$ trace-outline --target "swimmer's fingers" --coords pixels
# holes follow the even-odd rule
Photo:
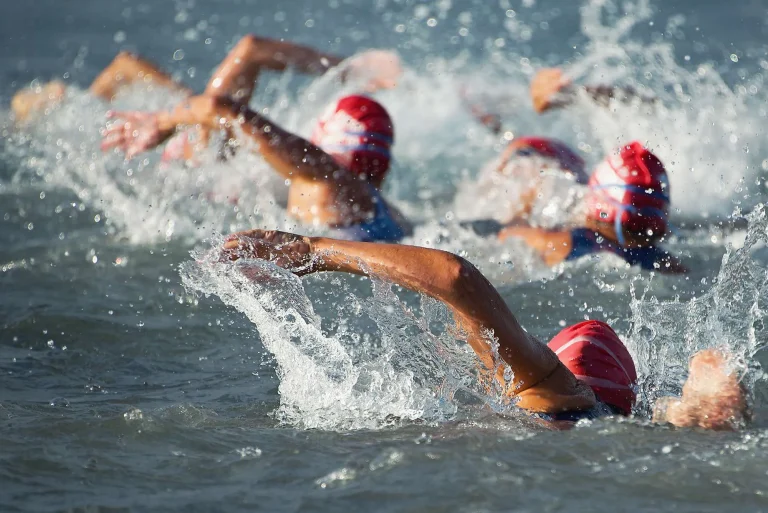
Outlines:
[[[258,239],[263,238],[267,231],[259,229],[252,229],[234,233],[228,236],[225,240],[230,241],[248,237],[249,238],[254,238]]]
[[[107,119],[114,120],[121,120],[125,122],[138,122],[148,117],[148,114],[146,112],[138,111],[119,111],[111,110],[106,113]]]
[[[564,99],[561,94],[571,85],[571,81],[565,76],[560,68],[545,68],[537,72],[531,82],[530,87],[530,93],[534,108],[536,112],[541,113],[550,109],[564,105]]]
[[[262,240],[277,245],[288,244],[305,240],[303,236],[287,232],[272,230],[253,229],[234,233],[227,237],[226,241],[245,238]]]
[[[269,233],[261,230],[253,230],[248,232],[240,232],[229,237],[225,242],[222,248],[222,261],[234,261],[245,258],[255,258],[265,260],[271,260],[276,247],[262,235]]]
[[[256,239],[252,239],[248,237],[244,237],[235,235],[228,239],[224,244],[221,252],[220,261],[224,262],[229,261],[235,261],[244,258],[249,258],[258,257],[255,251],[256,247]]]
[[[118,113],[111,111],[106,115],[110,118],[120,120],[107,125],[102,131],[102,138],[101,147],[102,151],[108,151],[116,148],[126,152],[130,140],[134,135],[135,125],[136,123],[134,118],[126,119],[121,116],[122,113]]]
[[[277,231],[251,230],[234,234],[227,239],[223,245],[220,260],[225,262],[238,260],[244,258],[256,258],[269,261],[283,268],[291,271],[299,275],[303,275],[312,272],[312,251],[310,242],[308,238],[290,233]]]
[[[100,146],[102,151],[108,151],[117,148],[122,147],[124,140],[124,135],[120,132],[118,133],[113,133],[105,135],[102,139]]]
[[[121,124],[119,125],[112,126],[104,130],[102,137],[102,141],[100,146],[102,151],[107,151],[118,148],[124,151],[127,137],[125,132],[130,128],[123,125],[125,124]]]

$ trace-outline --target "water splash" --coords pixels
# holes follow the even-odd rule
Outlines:
[[[195,262],[182,265],[181,276],[186,287],[203,293],[216,295],[226,304],[244,313],[253,323],[266,349],[273,355],[278,367],[280,406],[276,416],[282,421],[307,428],[338,429],[373,428],[409,420],[435,421],[451,417],[457,410],[452,398],[459,389],[474,394],[482,393],[476,384],[473,355],[465,343],[459,342],[452,336],[452,319],[443,306],[430,299],[423,299],[420,306],[407,306],[407,299],[399,299],[388,283],[374,281],[371,297],[360,291],[359,280],[351,281],[332,275],[312,277],[317,302],[332,301],[324,310],[343,313],[340,319],[320,322],[299,278],[264,261],[239,261],[236,265],[216,263],[211,253],[198,253]]]
[[[625,84],[644,94],[659,98],[654,105],[612,103],[610,109],[597,108],[585,100],[579,107],[563,112],[564,117],[572,122],[585,121],[597,140],[591,145],[597,154],[611,151],[619,144],[636,139],[648,144],[666,165],[670,175],[672,206],[686,218],[729,215],[736,205],[746,211],[759,203],[760,187],[754,187],[751,195],[746,184],[754,184],[763,164],[748,152],[764,156],[768,149],[761,134],[765,119],[764,101],[765,91],[752,83],[731,88],[717,71],[714,63],[703,63],[695,69],[684,68],[676,59],[674,43],[670,41],[638,39],[636,34],[641,25],[652,23],[653,8],[648,0],[622,5],[622,10],[612,0],[592,0],[582,8],[582,33],[590,39],[582,57],[566,68],[571,76],[586,83],[610,83]],[[674,16],[668,20],[668,31],[684,36],[685,17]],[[757,69],[753,80],[762,83],[762,71]]]
[[[531,111],[526,87],[538,64],[521,48],[495,45],[479,59],[465,52],[447,59],[416,30],[408,29],[412,57],[423,64],[407,70],[399,88],[376,95],[396,119],[395,164],[385,192],[416,222],[444,216],[448,211],[465,218],[488,213],[495,201],[478,201],[470,183],[507,143],[507,138],[493,136],[471,118],[461,92],[466,90],[504,115],[505,128],[516,135],[545,135],[558,137],[579,149],[592,165],[618,145],[635,138],[648,143],[670,169],[673,207],[684,217],[696,219],[729,213],[736,207],[746,211],[759,202],[762,190],[755,184],[768,149],[758,132],[766,114],[760,69],[739,86],[731,89],[711,62],[690,70],[676,61],[673,42],[650,39],[638,29],[649,21],[653,11],[647,0],[622,10],[611,0],[592,0],[581,8],[581,36],[588,42],[567,66],[567,72],[580,82],[625,84],[660,99],[653,108],[639,104],[612,104],[607,110],[583,98],[573,107],[552,115],[538,116]],[[215,232],[255,226],[319,231],[288,220],[283,208],[287,192],[283,182],[258,158],[243,152],[224,164],[211,152],[202,154],[198,168],[176,166],[160,169],[156,153],[126,165],[118,156],[100,154],[98,143],[105,105],[71,86],[68,101],[31,130],[11,137],[4,149],[20,166],[16,183],[70,189],[91,208],[104,213],[112,232],[139,244],[176,238],[198,241]],[[337,95],[354,91],[352,83],[340,89],[334,72],[300,83],[298,92],[291,92],[297,81],[294,74],[264,76],[252,105],[299,134],[309,135],[314,117]],[[154,108],[171,106],[179,97],[156,91],[151,94],[127,91],[118,102],[117,108]],[[510,39],[523,43],[538,35],[533,11],[522,9],[504,23]],[[456,16],[461,25],[471,24],[466,13],[444,8],[440,19]],[[685,29],[684,20],[674,19],[676,31]],[[452,201],[457,191],[461,193],[458,204]]]
[[[744,381],[748,388],[757,392],[759,402],[764,402],[763,393],[756,385],[765,378],[757,354],[768,345],[767,312],[764,305],[768,298],[768,274],[764,265],[765,247],[768,242],[768,220],[764,208],[760,207],[748,217],[750,224],[743,246],[737,249],[729,245],[713,287],[703,294],[689,301],[659,301],[654,298],[632,297],[632,328],[627,338],[628,346],[635,360],[641,381],[640,410],[647,411],[657,397],[678,393],[687,373],[688,360],[695,352],[712,347],[724,348],[735,354],[742,365],[749,368]]]

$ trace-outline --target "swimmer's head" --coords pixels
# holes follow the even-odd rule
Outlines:
[[[503,173],[509,168],[508,164],[514,164],[514,160],[536,157],[551,161],[559,168],[572,174],[575,180],[580,183],[586,183],[588,177],[585,171],[585,162],[581,157],[564,143],[557,140],[538,137],[519,137],[510,142],[501,157],[502,165],[499,170]]]
[[[670,200],[670,191],[666,170],[658,158],[636,140],[620,148],[618,153],[609,156],[596,167],[589,180],[589,193],[587,197],[587,217],[592,224],[597,226],[599,232],[612,231],[621,245],[643,246],[652,244],[663,238],[667,231]]]
[[[392,120],[384,107],[369,97],[357,95],[351,95],[342,98],[330,106],[320,118],[311,138],[311,142],[317,145],[334,158],[338,163],[356,174],[364,176],[375,185],[379,185],[389,168],[391,157],[391,146],[394,140],[394,133]]]
[[[589,386],[600,401],[612,407],[614,411],[628,416],[636,399],[635,387],[638,380],[633,360],[627,349],[612,328],[603,322],[590,320],[565,328],[549,342],[548,347],[553,350],[563,364],[573,373],[575,377]]]

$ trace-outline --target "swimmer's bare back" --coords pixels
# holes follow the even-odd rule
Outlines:
[[[221,261],[233,261],[244,258],[268,260],[300,276],[317,272],[345,272],[383,279],[439,300],[451,309],[458,327],[466,334],[466,339],[483,364],[520,408],[535,413],[575,412],[589,410],[597,404],[591,389],[572,374],[560,361],[553,351],[527,334],[496,290],[472,264],[457,255],[438,250],[410,246],[342,241],[318,237],[308,237],[277,231],[251,230],[230,235],[222,248]],[[691,362],[690,373],[681,398],[664,398],[654,412],[654,421],[669,423],[676,426],[732,431],[742,425],[747,416],[746,396],[729,353],[716,350],[706,350],[695,355]],[[504,364],[508,365],[514,374],[509,381],[505,380]],[[498,351],[493,350],[494,343],[498,343]]]

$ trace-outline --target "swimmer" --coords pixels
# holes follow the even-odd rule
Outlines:
[[[555,201],[547,192],[552,193],[554,187],[567,194],[557,206],[559,211],[566,211],[571,203],[576,200],[578,195],[571,193],[579,190],[572,185],[586,184],[589,178],[583,159],[563,142],[554,139],[542,137],[516,137],[507,146],[497,159],[490,162],[483,167],[476,182],[467,187],[466,192],[471,196],[468,201],[475,202],[480,195],[486,204],[493,205],[493,213],[489,212],[501,225],[515,222],[528,221],[533,215],[534,206],[542,203],[541,198],[546,202]],[[497,232],[501,228],[498,224],[495,230],[491,227],[490,231]],[[519,191],[515,194],[509,194],[511,189]]]
[[[483,219],[461,223],[482,235],[496,233],[499,239],[519,238],[539,253],[546,266],[552,266],[588,255],[606,252],[617,255],[629,264],[668,274],[686,273],[687,269],[679,260],[656,246],[667,234],[670,197],[669,184],[665,168],[658,158],[636,141],[621,147],[617,155],[608,156],[590,175],[586,173],[584,160],[563,142],[544,137],[517,137],[510,142],[497,161],[486,167],[477,185],[478,193],[487,196],[486,200],[501,207],[501,219]],[[547,195],[544,189],[545,179],[554,184],[554,180],[566,179],[566,189],[564,197],[544,197],[542,203],[551,204],[555,202],[560,217],[567,217],[572,229],[546,229],[531,225],[532,212],[537,199]],[[554,98],[557,91],[570,91],[571,84],[559,70],[548,69],[540,71],[532,83],[531,89],[537,111],[565,105],[564,101],[546,100],[540,98]],[[486,113],[466,99],[472,113],[480,122],[497,132],[502,129],[498,117]],[[514,178],[522,191],[511,199],[504,197],[510,185],[509,178]],[[600,86],[587,90],[607,95],[620,89]],[[633,91],[626,90],[624,95],[629,96]],[[586,190],[578,185],[587,185]]]
[[[686,273],[687,269],[678,259],[657,247],[667,233],[670,189],[665,168],[658,158],[636,141],[625,145],[614,155],[609,155],[589,176],[585,171],[584,162],[578,154],[559,141],[543,138],[522,137],[513,140],[492,168],[493,172],[484,174],[479,183],[480,193],[499,196],[492,198],[495,204],[508,204],[502,221],[482,220],[463,223],[482,235],[496,234],[501,241],[513,237],[522,239],[541,255],[542,260],[549,266],[603,252],[615,254],[631,265],[640,265],[643,269],[672,274]],[[547,229],[532,225],[531,213],[537,202],[549,204],[556,200],[560,217],[567,218],[568,229]],[[541,199],[545,177],[552,179],[551,173],[566,179],[566,194],[562,197]],[[510,176],[522,180],[527,188],[513,200],[505,198]]]
[[[441,301],[452,311],[456,323],[491,378],[496,380],[506,398],[533,417],[555,424],[612,415],[630,415],[636,399],[637,376],[631,355],[614,331],[605,322],[586,321],[564,329],[545,345],[524,330],[497,291],[473,265],[459,256],[439,250],[404,245],[372,244],[303,236],[274,231],[252,230],[231,235],[224,244],[221,257],[223,261],[253,258],[267,260],[300,276],[317,272],[345,272],[385,280]],[[746,397],[728,353],[712,349],[697,354],[692,358],[688,378],[680,398],[663,398],[654,409],[654,420],[679,426],[721,430],[737,429],[747,418]]]
[[[657,100],[653,97],[641,95],[634,88],[605,85],[577,85],[558,68],[544,68],[535,73],[529,87],[530,95],[534,111],[540,114],[556,109],[564,108],[576,102],[581,91],[597,104],[604,107],[610,106],[612,100],[624,103],[635,101],[645,104],[654,104]],[[469,90],[465,87],[460,90],[460,96],[474,118],[493,133],[498,135],[503,132],[502,116],[496,112],[492,112],[470,98]],[[505,103],[501,98],[497,103]]]
[[[645,104],[652,104],[656,102],[655,98],[641,95],[634,89],[630,87],[620,87],[605,85],[574,85],[572,80],[566,76],[560,68],[545,68],[536,73],[530,84],[530,93],[534,109],[538,113],[543,113],[549,110],[567,106],[575,102],[581,90],[599,105],[604,106],[609,106],[612,100],[627,103],[633,101],[638,101]]]
[[[294,43],[274,40],[253,35],[242,37],[215,70],[206,87],[204,94],[230,98],[239,102],[247,102],[252,95],[261,71],[283,71],[293,69],[305,74],[320,75],[333,68],[340,69],[339,77],[342,82],[353,82],[364,92],[371,93],[377,90],[395,87],[402,72],[399,57],[394,52],[383,50],[366,50],[346,59]],[[191,90],[175,81],[171,76],[149,61],[131,53],[121,52],[99,75],[88,89],[91,94],[110,103],[127,87],[165,88],[187,97],[193,94]],[[43,85],[27,88],[16,93],[10,102],[15,121],[21,124],[31,121],[66,99],[66,84],[56,80]],[[208,132],[192,133],[188,131],[179,134],[166,147],[162,160],[191,160],[197,147],[208,142]]]
[[[549,137],[533,136],[515,136],[509,131],[505,137],[512,139],[498,157],[484,166],[474,187],[473,196],[479,194],[485,196],[486,202],[494,203],[496,220],[506,223],[528,219],[537,197],[541,197],[543,185],[547,181],[563,179],[578,184],[586,184],[589,178],[584,159],[564,142]],[[476,102],[470,99],[466,89],[461,89],[461,97],[475,119],[496,134],[502,133],[501,119],[499,115],[488,112]],[[512,197],[506,193],[511,186],[522,191]]]
[[[588,187],[582,206],[584,210],[581,226],[567,230],[551,230],[535,227],[519,222],[511,222],[497,233],[500,241],[512,237],[523,239],[530,247],[539,252],[543,261],[550,266],[580,258],[587,255],[605,252],[617,255],[631,265],[638,265],[644,269],[670,274],[687,273],[685,266],[676,258],[656,246],[667,235],[670,191],[665,168],[658,158],[638,142],[634,141],[622,147],[616,154],[610,155],[595,169],[588,181]]]
[[[331,105],[320,119],[310,141],[289,132],[260,114],[231,99],[201,94],[185,100],[172,111],[148,113],[136,112],[113,113],[111,117],[122,120],[106,130],[102,144],[103,150],[120,149],[129,157],[157,146],[166,140],[181,127],[199,126],[205,130],[235,130],[256,143],[255,149],[275,171],[289,180],[288,211],[295,218],[307,224],[331,227],[338,238],[363,241],[398,241],[410,232],[410,226],[401,214],[384,199],[380,191],[390,163],[390,150],[394,137],[392,121],[384,107],[369,97],[358,95],[346,96]]]

